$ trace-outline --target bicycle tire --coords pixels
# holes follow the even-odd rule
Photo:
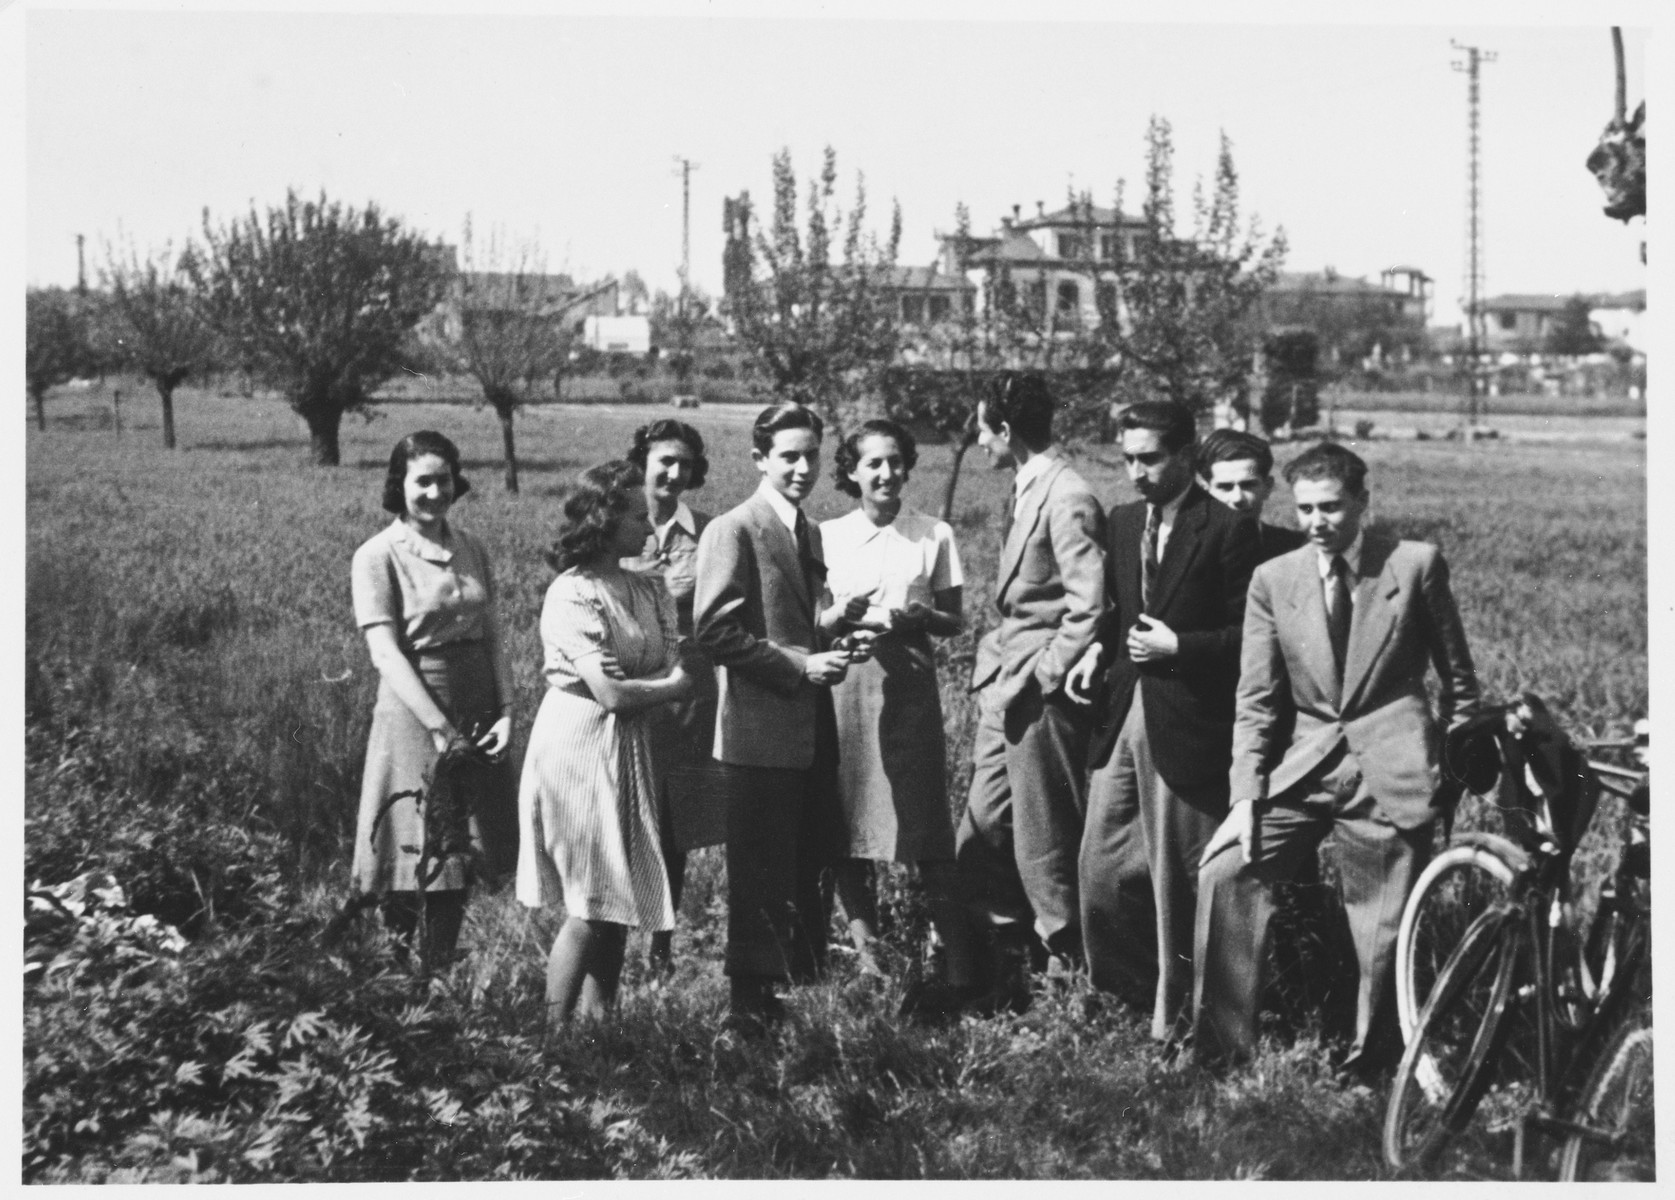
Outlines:
[[[1440,972],[1398,1068],[1386,1110],[1382,1146],[1387,1164],[1398,1172],[1429,1166],[1443,1151],[1451,1137],[1466,1125],[1490,1080],[1505,1028],[1505,1017],[1522,936],[1519,910],[1499,905],[1474,921]]]
[[[1404,1041],[1411,1038],[1428,995],[1441,968],[1460,941],[1467,926],[1506,896],[1519,867],[1494,843],[1452,844],[1426,866],[1408,897],[1399,926],[1396,950],[1396,981],[1398,1016]]]
[[[1650,1010],[1641,1008],[1622,1024],[1595,1066],[1578,1100],[1576,1119],[1622,1139],[1610,1144],[1576,1133],[1567,1138],[1561,1156],[1559,1177],[1562,1182],[1589,1181],[1653,1181],[1656,1177],[1654,1124],[1653,1034]]]

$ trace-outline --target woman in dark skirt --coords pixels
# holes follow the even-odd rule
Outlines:
[[[711,761],[718,694],[714,672],[692,640],[697,542],[712,516],[686,505],[684,494],[702,487],[709,469],[703,438],[692,426],[666,417],[639,428],[625,457],[645,474],[644,488],[652,531],[638,557],[622,561],[623,568],[661,576],[674,603],[687,666],[693,680],[693,691],[686,699],[658,708],[651,717],[652,748],[662,777],[659,799],[661,846],[673,904],[678,914],[686,866],[686,848],[677,837],[671,796],[691,770]],[[672,966],[672,930],[652,933],[649,957],[653,969],[667,972]],[[717,830],[713,840],[720,841],[725,834]]]
[[[382,503],[397,519],[357,549],[352,566],[353,609],[380,678],[364,768],[352,867],[356,892],[381,896],[387,925],[410,938],[424,916],[421,946],[427,960],[445,961],[456,949],[469,884],[480,868],[493,878],[514,870],[517,857],[516,783],[509,766],[511,681],[497,626],[493,572],[482,544],[448,520],[451,507],[468,489],[456,446],[440,433],[421,431],[399,441],[392,452]]]

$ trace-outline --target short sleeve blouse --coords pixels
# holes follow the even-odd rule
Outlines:
[[[456,527],[450,527],[451,548],[443,548],[418,535],[399,519],[366,542],[354,554],[351,573],[354,615],[361,629],[381,624],[392,624],[402,647],[414,653],[447,645],[483,640],[489,635],[490,612],[496,590],[488,555],[477,540]]]
[[[545,676],[550,686],[581,695],[592,695],[574,665],[590,655],[610,651],[626,678],[645,677],[668,666],[675,654],[678,635],[674,604],[660,578],[625,572],[608,581],[590,573],[572,569],[558,575],[547,591],[540,620]]]
[[[935,592],[963,586],[963,577],[950,525],[904,506],[894,521],[884,527],[875,526],[860,508],[821,525],[828,587],[834,597],[868,595],[872,602],[864,620],[884,622],[891,608],[902,608],[914,600],[929,605]]]

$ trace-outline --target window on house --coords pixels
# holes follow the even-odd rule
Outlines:
[[[1513,331],[1516,327],[1516,313],[1512,312],[1497,313],[1499,328],[1504,331]]]
[[[1103,282],[1098,285],[1097,293],[1097,302],[1101,320],[1115,320],[1117,313],[1117,288],[1115,283]]]
[[[1079,286],[1075,282],[1065,281],[1058,284],[1056,292],[1056,308],[1059,316],[1075,316],[1079,314],[1080,304]]]
[[[1036,281],[1028,285],[1026,292],[1026,305],[1030,314],[1039,317],[1044,316],[1046,307],[1046,286],[1045,281]]]
[[[1057,237],[1059,257],[1068,259],[1078,256],[1081,251],[1081,240],[1080,235],[1060,233]]]
[[[1118,242],[1115,234],[1103,233],[1100,236],[1100,258],[1107,260],[1115,260]]]
[[[901,297],[901,314],[904,322],[912,324],[922,323],[924,316],[924,297],[911,295]]]
[[[951,305],[950,298],[944,295],[934,295],[927,298],[927,317],[930,322],[935,322],[947,320],[951,312]]]

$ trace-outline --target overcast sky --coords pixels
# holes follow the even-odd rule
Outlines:
[[[217,219],[281,201],[288,185],[358,204],[371,200],[430,235],[457,242],[464,219],[536,241],[550,268],[589,278],[636,268],[653,287],[675,288],[682,235],[677,154],[692,159],[692,279],[713,293],[720,289],[721,198],[744,189],[767,201],[773,151],[788,145],[800,176],[814,171],[824,144],[837,149],[845,204],[862,169],[873,220],[882,229],[892,197],[903,207],[902,263],[929,263],[961,200],[984,232],[1014,205],[1059,207],[1071,185],[1108,204],[1120,177],[1138,202],[1147,118],[1159,114],[1174,124],[1179,195],[1213,170],[1219,133],[1232,139],[1245,211],[1289,237],[1287,268],[1370,276],[1391,265],[1416,265],[1436,278],[1436,320],[1457,321],[1465,265],[1467,82],[1450,39],[1497,54],[1482,70],[1483,221],[1488,292],[1576,292],[1645,287],[1637,251],[1645,230],[1603,218],[1599,189],[1581,164],[1611,113],[1613,67],[1606,16],[1594,24],[1153,24],[1106,21],[775,19],[699,16],[463,15],[374,12],[69,11],[33,6],[25,20],[24,269],[30,284],[74,283],[77,232],[88,235],[90,268],[100,241],[122,233],[145,247],[193,235],[205,205]],[[1628,30],[1630,105],[1642,95],[1646,31]],[[1447,8],[1385,9],[1436,19]],[[1509,11],[1471,7],[1476,20]]]

